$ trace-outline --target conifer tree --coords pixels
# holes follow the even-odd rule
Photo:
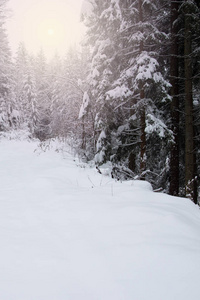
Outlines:
[[[160,11],[162,7],[161,3],[157,1],[148,1],[137,0],[121,2],[122,8],[123,20],[120,28],[121,36],[121,50],[118,54],[121,62],[120,67],[120,77],[113,83],[114,89],[107,93],[114,98],[118,98],[121,102],[118,107],[125,112],[124,123],[119,128],[118,134],[120,139],[122,139],[122,143],[119,147],[120,156],[128,155],[128,166],[135,172],[140,174],[140,178],[144,179],[146,174],[149,169],[153,169],[157,163],[155,160],[154,167],[152,166],[150,138],[157,136],[160,140],[160,145],[164,145],[163,140],[169,138],[170,132],[165,123],[165,116],[161,109],[163,104],[169,101],[170,98],[168,94],[169,84],[163,71],[162,65],[164,62],[160,60],[160,55],[163,43],[168,38],[164,29],[159,27],[159,16],[157,17],[155,12]],[[125,147],[127,150],[127,155],[125,152]],[[138,158],[138,152],[140,153]]]
[[[36,103],[36,90],[35,86],[34,77],[31,71],[32,70],[27,70],[26,76],[24,81],[23,92],[24,99],[26,103],[26,111],[27,121],[30,131],[33,136],[35,135],[35,131],[38,121],[38,113]]]
[[[0,47],[0,130],[7,130],[11,127],[13,123],[15,118],[17,118],[17,114],[16,107],[14,102],[15,100],[13,92],[12,68],[11,57],[10,48],[9,50],[8,40],[5,28],[5,20],[6,16],[5,12],[7,0],[1,0],[0,3],[0,42],[1,40]]]
[[[109,89],[116,75],[117,70],[116,69],[117,65],[115,62],[117,51],[117,32],[119,28],[121,15],[119,4],[119,1],[115,0],[109,1],[100,1],[96,0],[92,2],[93,6],[93,11],[91,16],[87,22],[88,29],[87,38],[87,44],[92,48],[92,56],[91,60],[90,73],[88,78],[90,105],[93,114],[94,128],[94,139],[97,146],[96,151],[96,162],[100,164],[107,160],[111,154],[110,148],[112,128],[114,124],[114,117],[112,103],[108,98],[106,93]]]
[[[37,115],[37,121],[35,129],[35,136],[37,137],[41,140],[43,140],[50,137],[51,133],[50,122],[51,122],[50,117],[50,109],[49,88],[48,67],[47,65],[46,58],[42,49],[40,51],[34,60],[33,66],[34,70],[35,86],[36,99]]]
[[[96,163],[102,163],[110,159],[114,162],[124,164],[137,174],[140,174],[140,178],[144,179],[149,167],[152,171],[156,166],[158,161],[154,160],[154,165],[152,168],[151,148],[151,142],[150,137],[154,137],[160,143],[157,150],[158,154],[157,159],[160,159],[159,150],[159,146],[165,147],[166,140],[170,137],[170,132],[165,123],[165,113],[161,109],[163,104],[169,101],[168,89],[170,85],[166,79],[160,55],[163,42],[167,39],[166,29],[159,28],[159,19],[155,13],[162,9],[162,3],[159,1],[144,1],[140,0],[128,1],[122,1],[92,1],[93,5],[92,14],[86,24],[88,27],[88,32],[86,40],[92,49],[92,56],[91,60],[88,92],[87,113],[84,118],[88,116],[90,111],[95,115],[94,121],[94,138],[96,141],[97,150],[96,157]]]
[[[24,96],[24,84],[26,79],[28,67],[29,65],[29,56],[25,46],[24,43],[20,43],[18,47],[15,59],[14,68],[14,90],[16,101],[18,104],[20,112],[20,123],[23,124],[27,123],[27,115],[26,110],[27,112],[26,105],[27,107],[26,99]]]

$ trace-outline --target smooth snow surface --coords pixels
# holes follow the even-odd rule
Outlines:
[[[51,149],[43,153],[38,147],[36,142],[18,141],[0,139],[0,300],[189,300],[200,300],[200,289],[199,285],[200,271],[200,217],[199,208],[188,200],[152,192],[150,185],[144,182],[133,181],[121,183],[99,174],[93,168],[77,166],[77,162],[67,153],[57,153]]]

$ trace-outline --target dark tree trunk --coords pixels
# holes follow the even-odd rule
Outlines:
[[[145,107],[142,107],[140,113],[140,119],[141,137],[140,154],[140,178],[141,180],[145,180],[146,161],[146,134],[145,130],[146,126],[146,120]],[[144,98],[144,90],[142,89],[140,93],[140,100],[143,100]]]
[[[169,191],[170,195],[179,196],[179,96],[178,75],[179,77],[178,64],[178,26],[176,22],[178,18],[178,13],[179,3],[171,0],[171,49],[170,72],[171,94],[172,98],[171,109],[171,114],[172,128],[174,139],[173,143],[171,147],[170,171],[170,186]]]
[[[84,151],[86,148],[86,141],[85,134],[86,136],[85,129],[85,118],[83,115],[82,122],[82,142],[81,147]]]
[[[141,84],[140,91],[140,99],[141,103],[140,116],[140,128],[141,132],[140,157],[140,178],[141,180],[145,180],[146,161],[146,131],[145,133],[146,124],[145,103],[144,105],[145,94],[143,84]],[[142,0],[139,0],[139,20],[142,24],[143,20],[143,15]],[[144,50],[144,45],[142,40],[140,43],[140,52],[141,54]]]
[[[195,156],[194,133],[194,127],[193,106],[192,83],[192,61],[191,57],[192,53],[192,34],[190,12],[190,7],[186,4],[184,13],[185,17],[185,25],[184,48],[184,58],[185,80],[185,186],[186,196],[196,203],[197,203],[197,197],[195,173],[196,162]]]

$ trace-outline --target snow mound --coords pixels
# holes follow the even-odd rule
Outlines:
[[[144,191],[146,190],[149,191],[153,191],[153,189],[150,183],[146,181],[138,180],[129,180],[131,181],[126,181],[125,180],[124,185],[128,185],[133,186],[134,189],[140,189]]]

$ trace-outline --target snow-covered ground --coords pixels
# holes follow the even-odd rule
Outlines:
[[[152,192],[150,185],[144,182],[133,181],[121,183],[99,174],[93,168],[77,166],[77,163],[69,153],[57,153],[52,150],[44,152],[37,148],[38,143],[34,142],[0,139],[0,300],[190,300],[200,300],[200,209],[188,200]]]

